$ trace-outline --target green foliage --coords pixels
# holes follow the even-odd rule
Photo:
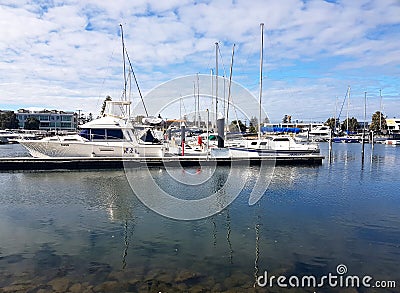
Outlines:
[[[249,128],[249,132],[252,133],[257,133],[258,129],[257,131],[257,128],[252,125],[250,125]]]
[[[110,96],[106,96],[105,100],[104,101],[101,109],[100,116],[103,116],[105,111],[106,106],[106,102],[109,101],[113,100],[112,99]]]
[[[252,133],[257,133],[258,129],[258,119],[255,117],[251,117],[250,121],[249,132]]]
[[[345,120],[344,120],[342,124],[341,125],[341,130],[344,131],[355,132],[360,128],[358,122],[356,118],[353,117]],[[348,122],[348,130],[347,127],[347,120]]]
[[[369,128],[373,131],[376,132],[380,132],[383,130],[387,129],[386,119],[385,118],[383,114],[379,111],[376,111],[372,116],[372,121]]]
[[[39,130],[40,122],[37,118],[33,117],[28,117],[24,124],[24,128],[28,130]]]
[[[334,118],[329,118],[324,124],[328,126],[333,130],[335,130],[335,122],[337,123],[338,121]]]
[[[232,132],[238,132],[240,128],[240,132],[244,132],[246,131],[246,127],[242,122],[241,120],[234,120],[234,122],[233,120],[229,126],[229,131]]]
[[[19,122],[16,115],[13,111],[6,111],[4,112],[0,112],[0,128],[3,129],[18,129],[19,127],[18,122],[19,124]]]

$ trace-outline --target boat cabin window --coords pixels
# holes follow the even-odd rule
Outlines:
[[[121,129],[106,129],[107,139],[122,139],[124,138],[123,133]]]
[[[75,138],[65,138],[64,141],[79,141]]]
[[[89,140],[119,140],[124,138],[123,133],[121,129],[82,129],[79,134],[81,136]]]
[[[289,141],[289,139],[287,138],[275,138],[274,141]]]
[[[257,142],[251,142],[251,145],[257,145]]]
[[[268,143],[264,141],[262,142],[260,142],[260,146],[264,146]]]

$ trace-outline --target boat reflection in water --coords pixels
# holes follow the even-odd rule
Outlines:
[[[256,277],[268,272],[268,276],[298,276],[311,275],[320,276],[336,272],[337,265],[343,263],[348,267],[348,275],[370,275],[376,280],[398,280],[399,247],[400,239],[398,208],[400,201],[396,193],[400,183],[396,170],[400,162],[399,149],[376,144],[372,152],[367,147],[366,156],[371,156],[362,169],[358,144],[337,144],[333,149],[333,161],[319,166],[279,166],[275,168],[270,184],[256,204],[249,205],[249,198],[260,174],[260,167],[243,167],[231,172],[230,167],[208,167],[175,169],[153,168],[149,171],[138,168],[128,173],[140,180],[149,174],[161,189],[181,199],[194,200],[203,198],[219,190],[220,201],[215,204],[224,204],[229,194],[222,188],[232,175],[236,181],[245,180],[243,188],[229,206],[206,218],[194,220],[178,220],[162,216],[150,209],[140,201],[140,189],[133,192],[124,171],[46,172],[0,173],[1,188],[0,195],[0,287],[6,292],[13,292],[17,287],[26,292],[36,292],[56,288],[66,293],[79,287],[80,291],[125,292],[191,292],[195,291],[218,292],[225,291],[252,292]],[[181,181],[185,178],[190,178],[191,185],[185,186]],[[323,154],[329,150],[327,144],[321,144]],[[297,288],[297,292],[307,292],[311,288]]]

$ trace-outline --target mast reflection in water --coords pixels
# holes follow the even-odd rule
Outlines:
[[[249,207],[248,200],[258,172],[257,168],[246,168],[234,174],[250,180],[231,205],[211,217],[193,221],[178,221],[161,216],[144,206],[132,191],[123,171],[74,172],[0,173],[0,288],[12,291],[13,287],[32,292],[57,288],[62,291],[84,290],[115,292],[181,292],[204,289],[208,291],[236,290],[242,292],[254,289],[255,277],[266,270],[272,275],[324,275],[335,270],[339,263],[345,263],[351,274],[369,275],[382,280],[398,280],[400,230],[399,197],[400,179],[397,171],[400,161],[400,148],[375,145],[373,151],[366,145],[364,165],[362,169],[360,145],[335,144],[332,151],[332,161],[317,167],[277,167],[269,187],[258,203]],[[226,180],[223,169],[219,169],[219,175],[210,181],[208,187],[187,195],[193,199],[207,191],[217,190]],[[162,173],[166,170],[154,168],[160,182],[179,196],[188,194]],[[328,151],[328,144],[321,144],[321,151],[326,155]]]

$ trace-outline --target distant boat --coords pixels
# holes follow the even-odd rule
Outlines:
[[[384,144],[389,145],[400,145],[400,140],[394,139],[388,139],[384,141]]]
[[[20,131],[18,130],[14,132],[15,131],[5,130],[0,130],[0,143],[4,144],[9,143],[18,143],[19,138],[20,139],[23,139],[28,140],[28,139],[32,140],[37,139],[36,135],[32,133],[27,133],[22,130]]]
[[[351,136],[348,136],[344,137],[336,137],[332,139],[333,142],[338,143],[358,143],[362,140],[361,139],[360,137]]]
[[[288,135],[278,135],[276,136],[271,136],[264,138],[252,140],[248,140],[244,139],[240,140],[229,140],[225,143],[229,149],[239,151],[255,152],[266,155],[271,154],[279,155],[280,154],[319,154],[320,150],[318,144],[302,143],[296,141],[292,136]]]
[[[331,129],[330,127],[325,125],[323,125],[315,127],[309,131],[303,132],[297,135],[301,138],[304,140],[306,137],[310,140],[316,142],[321,142],[328,141],[331,137]]]

